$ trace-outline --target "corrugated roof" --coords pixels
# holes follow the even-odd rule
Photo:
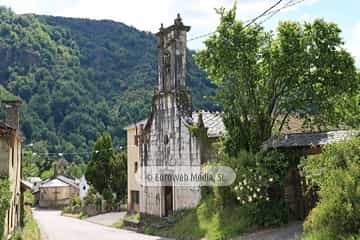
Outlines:
[[[339,130],[335,131],[320,132],[310,133],[301,133],[287,134],[281,138],[277,137],[273,137],[263,143],[263,149],[278,148],[295,147],[318,146],[342,141],[347,140],[360,135],[360,131],[352,130]]]

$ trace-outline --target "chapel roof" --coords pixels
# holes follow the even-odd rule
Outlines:
[[[351,139],[355,137],[360,136],[360,131],[354,130],[333,130],[335,131],[313,132],[308,132],[287,134],[282,137],[273,137],[269,139],[263,143],[263,149],[279,148],[300,147],[315,146],[319,146],[333,143]]]

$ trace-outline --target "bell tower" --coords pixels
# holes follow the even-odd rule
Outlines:
[[[166,28],[164,28],[162,24],[157,34],[159,51],[158,56],[158,88],[159,92],[170,92],[178,90],[182,86],[186,85],[185,81],[186,77],[186,37],[187,33],[190,29],[190,27],[183,24],[183,23],[179,13],[174,21],[174,24]]]

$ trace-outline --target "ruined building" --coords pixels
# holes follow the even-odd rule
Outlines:
[[[183,24],[179,15],[175,20],[174,25],[167,28],[161,27],[157,34],[159,51],[158,56],[158,89],[154,92],[151,114],[143,130],[143,136],[141,140],[140,157],[142,166],[191,165],[200,165],[200,150],[195,138],[191,134],[187,126],[192,116],[191,97],[191,93],[186,87],[185,79],[186,77],[186,35],[190,27]],[[141,200],[140,211],[150,214],[162,216],[167,215],[174,210],[196,206],[200,199],[200,190],[173,186],[155,187],[145,186],[141,192]]]
[[[183,24],[182,20],[178,14],[172,26],[166,28],[162,26],[157,34],[158,42],[158,86],[153,94],[151,114],[148,119],[126,128],[128,135],[128,183],[129,209],[157,216],[166,216],[175,210],[194,207],[198,204],[201,198],[200,187],[188,187],[171,185],[161,186],[143,186],[135,181],[135,174],[145,175],[145,166],[200,166],[206,159],[206,150],[197,136],[191,130],[193,126],[199,127],[207,131],[209,137],[218,137],[224,129],[220,116],[205,111],[200,117],[199,113],[192,113],[191,91],[186,86],[186,36],[191,27]]]

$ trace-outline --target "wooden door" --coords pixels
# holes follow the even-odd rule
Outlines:
[[[169,216],[173,211],[173,191],[172,186],[165,186],[165,216]]]

